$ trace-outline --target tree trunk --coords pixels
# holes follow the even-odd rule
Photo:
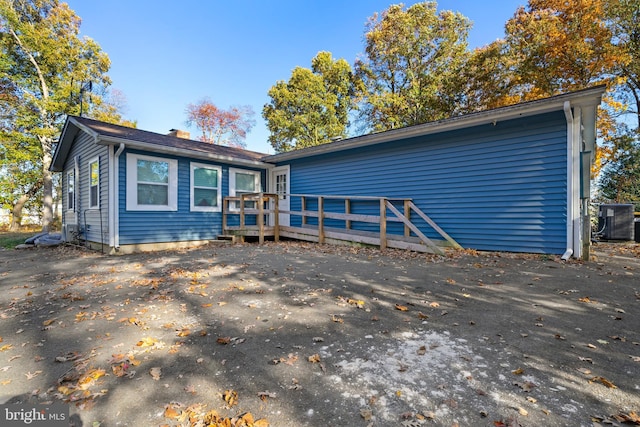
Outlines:
[[[49,169],[52,159],[50,152],[51,144],[47,144],[43,143],[43,160],[42,164],[43,186],[43,201],[42,224],[42,232],[50,232],[53,224],[53,186],[52,173]],[[48,146],[46,150],[44,145]]]
[[[16,202],[13,207],[11,213],[12,215],[9,230],[14,232],[19,230],[21,226],[23,208],[27,201],[28,201],[29,197],[28,195],[22,195]]]

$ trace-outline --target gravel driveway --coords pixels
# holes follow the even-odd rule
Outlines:
[[[554,257],[462,251],[443,257],[397,251],[286,242],[265,244],[217,245],[196,249],[110,257],[70,247],[0,251],[0,402],[68,402],[73,426],[194,426],[209,425],[296,427],[309,426],[549,426],[640,425],[640,250],[634,245],[598,245],[594,262],[565,262]]]

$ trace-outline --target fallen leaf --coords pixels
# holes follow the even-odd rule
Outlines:
[[[24,374],[27,378],[27,380],[30,380],[34,378],[39,375],[39,374],[43,372],[40,370],[36,371],[34,373],[28,372]]]
[[[429,305],[430,307],[435,308],[439,307],[441,305],[437,302],[431,302]]]
[[[599,382],[609,388],[615,389],[618,387],[611,382],[605,378],[600,376],[596,376],[589,380],[589,382]]]
[[[268,397],[269,398],[276,398],[276,393],[267,391],[263,391],[265,392],[260,392],[257,394],[258,396],[261,400],[266,401]]]
[[[48,319],[50,320],[46,320],[43,322],[43,326],[48,326],[55,322],[57,320],[55,319]]]
[[[417,354],[420,355],[425,355],[427,350],[426,347],[427,346],[422,345],[424,346],[422,346],[417,350]]]
[[[153,380],[154,380],[158,381],[161,377],[162,373],[161,372],[161,368],[159,367],[153,367],[149,370],[149,374],[152,376]]]
[[[518,411],[520,415],[524,416],[528,416],[528,411],[525,409],[521,407],[518,407]]]
[[[13,345],[11,344],[6,344],[1,347],[0,348],[0,352],[8,351],[9,350],[13,348]]]
[[[395,304],[395,309],[399,310],[400,311],[407,311],[409,310],[407,306],[402,305],[398,304]]]
[[[423,312],[418,312],[418,318],[422,320],[425,320],[429,318],[429,316],[425,314],[421,313]]]
[[[512,370],[512,374],[517,375],[522,375],[524,372],[525,371],[521,368],[519,368],[517,369],[513,371]]]
[[[136,343],[136,346],[141,347],[151,347],[155,345],[158,341],[157,339],[150,337],[146,337]]]
[[[358,300],[349,298],[348,300],[347,298],[347,303],[351,305],[355,306],[358,308],[364,308],[365,302],[362,300]]]
[[[371,409],[367,408],[361,408],[360,410],[360,414],[362,418],[366,421],[370,421],[372,419],[373,415],[373,413]]]
[[[319,363],[321,360],[320,356],[317,353],[313,355],[308,357],[308,361],[312,363]]]
[[[232,407],[238,403],[238,394],[236,391],[232,390],[225,390],[227,391],[223,392],[222,396],[228,407]]]
[[[181,412],[177,410],[176,409],[173,405],[168,405],[165,410],[164,415],[165,417],[170,418],[178,418],[181,414]]]
[[[226,345],[230,343],[231,341],[231,337],[218,337],[216,342],[219,344],[224,345]]]

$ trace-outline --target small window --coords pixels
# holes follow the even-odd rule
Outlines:
[[[177,211],[177,160],[160,158],[133,154],[127,154],[127,210],[154,210]]]
[[[256,193],[261,191],[260,176],[260,172],[256,171],[243,170],[230,168],[229,175],[230,173],[230,187],[229,191],[231,196],[240,196],[247,193]],[[256,201],[249,201],[245,203],[245,208],[254,209],[256,208]],[[236,201],[232,207],[235,211],[239,209],[239,205]]]
[[[221,211],[221,168],[209,165],[195,163],[191,163],[191,211]]]
[[[89,208],[99,208],[99,177],[100,173],[99,166],[99,159],[97,158],[89,162]]]
[[[66,176],[67,194],[67,209],[71,211],[75,210],[75,174],[73,170],[67,172]]]

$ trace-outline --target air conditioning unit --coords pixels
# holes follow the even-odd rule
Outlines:
[[[64,224],[63,227],[63,235],[64,241],[69,242],[74,242],[78,240],[79,230],[79,226],[76,224]]]
[[[622,240],[627,241],[634,240],[634,204],[604,204],[599,206],[599,214],[598,227],[604,240]]]

